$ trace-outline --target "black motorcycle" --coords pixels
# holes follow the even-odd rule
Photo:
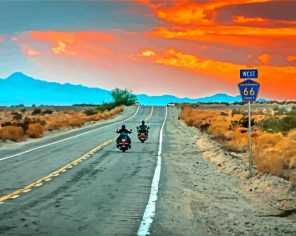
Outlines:
[[[126,152],[125,151],[131,148],[131,146],[128,140],[129,140],[128,134],[126,133],[122,133],[119,135],[119,139],[117,144],[117,148],[121,150],[122,152]],[[132,132],[132,130],[129,131]]]

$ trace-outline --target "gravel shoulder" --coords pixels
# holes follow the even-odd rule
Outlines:
[[[296,194],[287,181],[268,175],[261,176],[257,175],[250,179],[246,178],[248,174],[247,165],[223,150],[205,134],[201,134],[197,129],[187,127],[182,122],[178,121],[179,109],[171,107],[169,111],[165,131],[162,170],[160,185],[159,196],[154,223],[152,230],[152,235],[296,235],[295,215],[291,214],[295,208]]]

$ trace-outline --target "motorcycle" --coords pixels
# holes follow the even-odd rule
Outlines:
[[[119,149],[123,152],[124,152],[129,149],[131,148],[130,143],[128,141],[128,134],[123,133],[119,135],[121,136],[120,137],[117,147]]]
[[[143,144],[148,138],[148,136],[145,131],[138,131],[138,136],[139,142],[140,140]],[[148,134],[148,129],[147,132]],[[148,128],[149,130],[149,127]]]

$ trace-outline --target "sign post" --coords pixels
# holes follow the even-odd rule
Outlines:
[[[260,84],[255,81],[249,79],[252,78],[258,78],[258,70],[256,69],[249,69],[251,70],[246,69],[242,69],[241,71],[240,69],[240,78],[243,79],[248,79],[244,81],[239,83],[238,85],[242,100],[248,102],[248,138],[249,158],[249,177],[253,176],[252,170],[253,166],[252,154],[252,150],[251,129],[251,102],[256,100],[259,92]]]
[[[248,138],[249,154],[249,177],[252,177],[253,175],[252,169],[253,167],[252,152],[252,148],[251,131],[251,103],[249,100],[248,105]]]

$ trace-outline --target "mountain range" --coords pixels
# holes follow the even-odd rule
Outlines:
[[[92,88],[80,85],[75,85],[67,83],[65,84],[44,81],[32,78],[20,72],[16,72],[5,79],[0,79],[0,106],[6,106],[24,104],[22,105],[31,106],[32,104],[39,105],[62,105],[85,104],[100,104],[104,102],[112,101],[112,99],[110,91],[98,88]],[[172,95],[154,96],[150,96],[143,94],[139,94],[137,97],[140,104],[145,105],[165,105],[169,103],[193,103],[202,102],[206,103],[213,102],[225,102],[232,103],[241,101],[241,96],[230,96],[226,94],[216,94],[212,96],[194,99],[190,98],[180,98]]]

